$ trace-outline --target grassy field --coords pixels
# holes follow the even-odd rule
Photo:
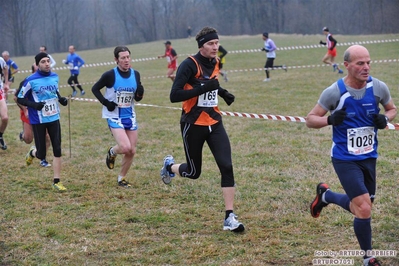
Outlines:
[[[136,106],[139,125],[139,138],[135,160],[127,178],[134,186],[130,189],[119,188],[115,183],[122,158],[118,157],[115,169],[109,171],[105,164],[106,149],[115,143],[101,115],[100,103],[72,101],[69,115],[67,107],[62,107],[63,160],[62,180],[68,191],[61,194],[51,190],[52,170],[40,168],[37,158],[29,168],[25,164],[24,157],[30,146],[19,141],[18,134],[21,130],[18,107],[9,105],[10,122],[5,134],[8,150],[0,152],[1,185],[0,190],[0,265],[311,265],[316,251],[359,250],[352,228],[353,216],[336,206],[327,207],[318,219],[311,218],[308,204],[313,200],[316,184],[321,181],[327,182],[333,190],[343,191],[330,163],[331,128],[309,129],[302,123],[285,122],[227,116],[222,117],[232,144],[234,168],[237,185],[235,211],[246,227],[245,233],[236,234],[222,230],[224,207],[220,186],[220,175],[209,149],[205,146],[203,174],[199,180],[174,179],[168,187],[158,178],[163,158],[166,154],[173,154],[177,163],[185,160],[179,126],[180,111],[166,107],[181,107],[169,101],[171,81],[165,77],[167,61],[160,59],[134,62],[132,67],[139,71],[146,91],[142,103],[156,105],[161,107]],[[229,82],[221,81],[221,86],[237,96],[235,103],[229,107],[221,100],[220,110],[247,113],[300,116],[304,117],[316,103],[321,91],[340,77],[329,67],[319,67],[326,48],[313,48],[278,51],[275,65],[286,64],[289,71],[272,70],[270,82],[264,84],[265,73],[259,70],[248,70],[264,67],[265,55],[261,52],[229,53],[226,58],[225,69],[229,71]],[[398,131],[384,130],[379,132],[378,189],[372,219],[374,250],[399,250],[399,224],[398,169],[399,153],[397,149]],[[377,62],[386,59],[398,59],[399,42],[365,44],[369,50],[372,60],[372,75],[386,82],[397,105],[399,104],[399,62]],[[259,36],[221,36],[221,44],[229,51],[262,48],[263,42]],[[279,47],[317,44],[324,36],[280,35],[270,34]],[[82,68],[79,79],[87,93],[84,97],[93,98],[90,87],[111,65]],[[153,57],[163,53],[163,41],[129,46],[134,59]],[[77,46],[77,52],[88,63],[113,62],[112,48],[80,52]],[[197,52],[195,40],[172,40],[172,44],[180,56],[180,62],[189,54]],[[398,39],[399,35],[375,35],[371,36],[335,36],[340,43],[374,40]],[[21,69],[29,69],[34,56],[14,58]],[[383,265],[399,265],[399,257],[382,257]],[[65,85],[70,71],[57,70],[61,85]],[[338,47],[338,62],[342,63],[343,53],[348,46],[342,45]],[[65,54],[52,54],[60,67]],[[61,86],[61,95],[68,96],[72,90],[66,86]],[[16,85],[27,75],[21,73],[16,75]],[[362,259],[354,256],[355,265],[360,265]],[[47,159],[52,160],[51,148]]]

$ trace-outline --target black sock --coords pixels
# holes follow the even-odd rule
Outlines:
[[[54,184],[61,182],[60,181],[60,179],[58,178],[54,178]]]
[[[225,219],[227,219],[229,217],[230,213],[233,213],[233,210],[226,210],[225,215]]]
[[[4,135],[2,134],[4,133],[0,132],[0,138]]]
[[[170,164],[166,166],[166,170],[170,173],[172,173],[172,172],[171,168],[173,164]]]

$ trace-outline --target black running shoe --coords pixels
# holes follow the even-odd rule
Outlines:
[[[4,140],[1,136],[0,139],[0,147],[2,150],[6,150],[7,149],[7,145],[6,145]]]
[[[114,169],[114,166],[116,155],[111,155],[110,151],[112,147],[110,147],[107,153],[106,162],[106,164],[109,169]]]
[[[310,210],[312,217],[317,218],[318,218],[323,208],[327,206],[329,204],[324,203],[322,200],[322,196],[329,188],[330,187],[326,184],[324,183],[320,183],[317,185],[316,192],[316,196],[310,206]]]
[[[122,179],[122,180],[118,182],[118,185],[125,188],[130,188],[131,186],[131,184],[127,181],[124,179]]]

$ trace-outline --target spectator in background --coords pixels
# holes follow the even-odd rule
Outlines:
[[[71,87],[73,91],[72,93],[72,97],[75,97],[77,93],[75,86],[75,84],[80,91],[82,97],[85,93],[85,92],[79,82],[78,79],[80,68],[85,63],[83,59],[77,54],[75,52],[75,47],[71,44],[69,47],[69,55],[68,55],[66,60],[62,60],[63,63],[68,65],[71,74],[67,82]]]
[[[47,49],[47,47],[43,45],[41,46],[40,47],[40,52],[43,52],[48,54],[48,55],[50,59],[50,67],[53,68],[55,67],[56,63],[56,62],[51,55],[47,53]]]
[[[187,35],[190,40],[192,32],[191,26],[188,26],[187,31]]]
[[[167,77],[174,81],[175,76],[174,73],[176,71],[177,67],[177,56],[178,58],[176,51],[172,48],[171,43],[170,41],[167,41],[163,44],[165,44],[165,52],[163,55],[159,55],[158,58],[166,58],[168,63]]]
[[[335,62],[334,64],[334,60],[337,55],[336,47],[337,41],[335,40],[327,27],[323,27],[323,33],[326,37],[326,42],[320,41],[319,43],[322,45],[327,45],[327,52],[325,55],[322,60],[323,62],[324,63],[332,66],[334,71],[338,70],[339,75],[340,74],[344,73],[343,72]]]

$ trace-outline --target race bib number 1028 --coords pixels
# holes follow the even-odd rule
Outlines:
[[[350,154],[359,155],[366,154],[372,152],[374,149],[375,132],[373,127],[362,127],[358,128],[351,128],[347,130],[347,145],[348,151]]]

